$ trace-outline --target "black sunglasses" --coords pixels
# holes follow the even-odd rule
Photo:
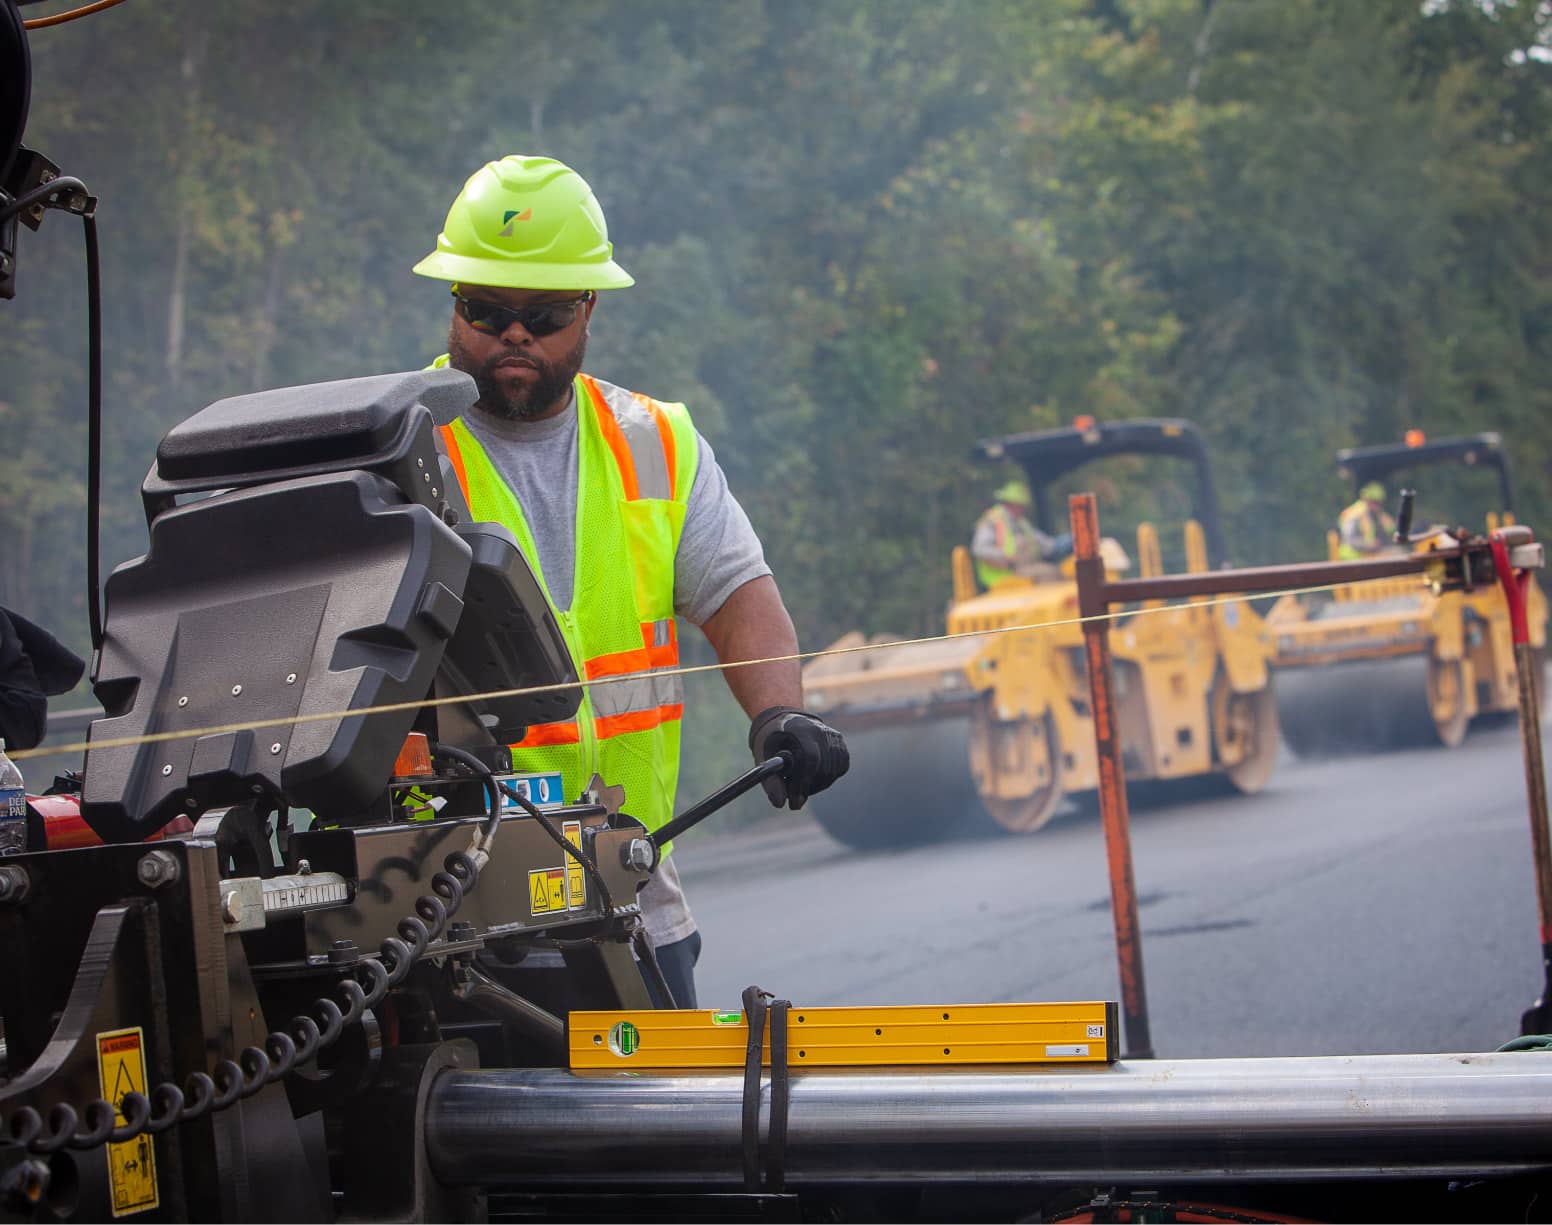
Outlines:
[[[578,298],[566,301],[541,303],[515,309],[484,300],[465,297],[454,288],[452,292],[457,313],[473,328],[483,333],[500,336],[515,322],[536,338],[552,334],[569,326],[575,319],[578,311],[594,298],[594,291],[586,291]]]

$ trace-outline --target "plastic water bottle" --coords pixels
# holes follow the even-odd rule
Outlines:
[[[27,814],[26,796],[22,773],[6,754],[4,740],[0,738],[0,855],[22,854],[26,848]]]

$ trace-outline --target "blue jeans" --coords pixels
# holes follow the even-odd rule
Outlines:
[[[697,1008],[697,1002],[694,981],[694,969],[700,954],[702,943],[698,930],[682,940],[657,948],[655,955],[664,978],[673,994],[675,1004],[680,1008]],[[651,978],[647,975],[647,986],[655,1007],[663,1008],[671,1006],[669,1001],[662,999]]]

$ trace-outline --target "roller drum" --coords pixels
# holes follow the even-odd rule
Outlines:
[[[867,1182],[922,1184],[982,1179],[1035,1184],[1103,1180],[1213,1181],[1489,1175],[1545,1170],[1552,1162],[1552,1060],[1539,1053],[1141,1062],[1104,1067],[1001,1070],[815,1070],[793,1076],[786,1161],[791,1186]],[[741,1076],[721,1072],[579,1075],[558,1068],[445,1072],[429,1092],[425,1134],[429,1160],[440,1181],[456,1185],[642,1187],[688,1183],[718,1189],[740,1183]]]
[[[1413,655],[1392,659],[1336,664],[1328,666],[1281,670],[1276,679],[1278,713],[1283,737],[1294,752],[1304,758],[1352,754],[1459,743],[1452,726],[1441,727],[1432,714],[1429,685],[1429,661],[1425,656]]]
[[[852,848],[871,850],[915,845],[954,836],[956,825],[967,813],[981,819],[980,804],[969,768],[970,712],[919,717],[854,731],[838,720],[847,740],[851,763],[847,775],[810,802],[818,823],[835,839]]]

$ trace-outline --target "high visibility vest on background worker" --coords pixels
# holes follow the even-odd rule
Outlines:
[[[1019,552],[1018,540],[1020,517],[999,502],[983,513],[977,524],[977,532],[987,529],[993,533],[997,550],[1008,562],[1007,567],[1000,567],[977,555],[975,559],[977,579],[986,589],[1013,575],[1013,564]]]
[[[680,663],[674,616],[674,563],[699,456],[697,437],[685,405],[656,401],[582,374],[573,382],[578,426],[578,504],[573,604],[556,616],[581,679],[611,680],[586,688],[574,720],[533,726],[513,749],[515,769],[524,772],[561,772],[566,798],[575,800],[594,773],[625,788],[625,810],[653,831],[671,819],[678,772],[683,694],[681,677],[661,674]],[[537,550],[519,501],[468,427],[457,420],[442,429],[443,439],[475,520],[497,522],[511,530],[552,605],[556,604],[540,569]]]
[[[1339,538],[1338,557],[1345,560],[1355,559],[1375,553],[1389,540],[1394,530],[1394,521],[1386,511],[1372,505],[1368,499],[1361,497],[1341,512],[1338,522],[1338,534]]]

